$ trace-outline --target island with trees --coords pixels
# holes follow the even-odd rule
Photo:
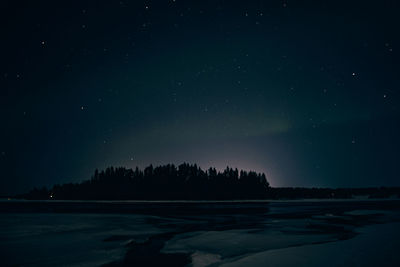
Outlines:
[[[109,167],[101,171],[96,169],[90,180],[77,183],[71,183],[56,185],[49,189],[45,187],[39,189],[35,188],[28,193],[16,196],[16,198],[35,200],[249,200],[282,199],[349,199],[363,196],[369,198],[381,198],[400,197],[400,187],[343,188],[311,188],[293,187],[275,188],[270,186],[265,174],[252,171],[244,171],[228,167],[223,171],[218,171],[213,167],[205,171],[195,164],[184,163],[178,166],[171,164],[154,167],[150,165],[142,170],[137,167],[133,169],[122,167]]]

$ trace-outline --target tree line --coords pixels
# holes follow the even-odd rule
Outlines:
[[[171,164],[155,167],[151,165],[142,170],[137,167],[133,169],[122,167],[109,167],[101,171],[96,169],[90,180],[79,183],[68,183],[60,185],[55,185],[49,189],[45,187],[40,189],[36,188],[25,194],[17,196],[17,198],[32,199],[84,200],[230,200],[253,199],[321,199],[334,198],[347,199],[359,196],[365,196],[371,198],[388,198],[394,196],[400,197],[400,187],[346,188],[309,188],[295,187],[271,188],[264,173],[249,172],[228,167],[221,172],[212,167],[205,171],[195,164],[184,163],[178,166]]]
[[[109,167],[104,170],[100,171],[96,169],[90,180],[87,180],[80,183],[70,183],[59,185],[55,185],[50,189],[45,188],[33,190],[24,196],[24,198],[33,199],[93,200],[187,200],[215,200],[238,199],[257,199],[264,198],[269,186],[265,174],[252,171],[247,172],[242,170],[234,169],[228,167],[222,172],[218,171],[214,168],[210,168],[205,171],[195,164],[184,163],[178,166],[171,164],[155,167],[151,165],[142,170],[137,167],[134,170],[123,167]]]

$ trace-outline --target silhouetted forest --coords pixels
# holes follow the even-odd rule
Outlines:
[[[155,167],[151,165],[145,168],[143,171],[138,168],[134,170],[121,167],[116,168],[110,167],[103,171],[96,170],[90,180],[85,181],[81,183],[72,183],[60,185],[56,185],[50,190],[45,188],[33,190],[23,197],[30,199],[62,199],[67,200],[71,199],[88,200],[127,200],[131,199],[142,200],[174,200],[178,199],[199,200],[206,199],[210,200],[239,199],[257,199],[264,198],[269,185],[264,174],[253,172],[240,171],[227,167],[223,172],[219,172],[214,168],[209,168],[206,172],[195,164],[191,165],[184,163],[177,167],[172,164]]]
[[[18,196],[18,198],[31,199],[85,200],[230,200],[253,199],[306,199],[317,198],[321,199],[332,198],[353,198],[359,196],[367,196],[371,198],[387,198],[393,196],[400,197],[400,188],[396,187],[364,188],[340,188],[336,189],[326,188],[274,188],[270,187],[265,174],[234,169],[227,167],[222,173],[213,168],[209,168],[206,172],[197,166],[184,163],[177,167],[172,164],[155,167],[151,165],[142,170],[138,168],[134,170],[121,167],[116,168],[110,167],[102,171],[96,170],[90,180],[79,183],[71,183],[60,185],[54,185],[50,190],[44,187],[40,189],[35,188],[26,194]]]

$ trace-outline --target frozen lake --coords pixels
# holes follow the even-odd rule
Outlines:
[[[385,200],[380,201],[318,201],[258,202],[59,202],[38,202],[0,201],[0,249],[2,266],[216,266],[400,266],[400,258],[397,251],[400,246],[400,200]]]

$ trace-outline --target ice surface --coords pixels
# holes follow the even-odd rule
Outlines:
[[[122,258],[127,249],[121,244],[125,241],[103,242],[107,238],[118,235],[133,238],[143,239],[148,236],[161,232],[160,229],[154,228],[151,224],[147,224],[144,216],[128,215],[86,214],[0,214],[0,251],[2,255],[2,262],[5,266],[12,265],[37,266],[96,266]]]
[[[283,266],[308,266],[312,267],[327,266],[400,266],[400,256],[398,252],[400,245],[400,223],[392,223],[392,224],[368,226],[362,229],[360,235],[348,240],[321,244],[308,245],[267,251],[252,254],[235,261],[230,262],[220,265],[225,267],[248,266]]]
[[[277,231],[254,231],[251,229],[247,229],[243,230],[211,231],[204,232],[200,232],[193,234],[188,238],[185,234],[179,235],[167,242],[162,252],[170,253],[177,252],[185,252],[190,253],[197,250],[207,254],[219,255],[223,258],[235,257],[265,250],[275,249],[301,245],[335,240],[335,238],[327,234],[323,235],[289,234],[283,234]]]
[[[221,256],[217,254],[206,253],[199,251],[197,251],[192,254],[191,253],[192,267],[202,267],[207,266],[221,262]]]
[[[133,261],[142,254],[153,259],[159,257],[173,262],[186,256],[191,260],[194,267],[209,266],[400,266],[399,255],[397,249],[400,245],[400,202],[378,202],[374,201],[356,202],[310,202],[255,204],[251,203],[235,204],[238,208],[233,209],[231,204],[225,211],[222,203],[216,208],[208,203],[199,208],[199,202],[195,213],[169,212],[180,208],[179,204],[174,205],[173,210],[162,210],[162,214],[127,214],[124,206],[118,208],[126,213],[54,213],[0,212],[0,254],[3,266],[97,266],[110,262],[119,263],[129,255]],[[157,211],[157,204],[152,204],[153,210]],[[185,202],[185,212],[190,210]],[[170,257],[174,253],[182,253]]]

